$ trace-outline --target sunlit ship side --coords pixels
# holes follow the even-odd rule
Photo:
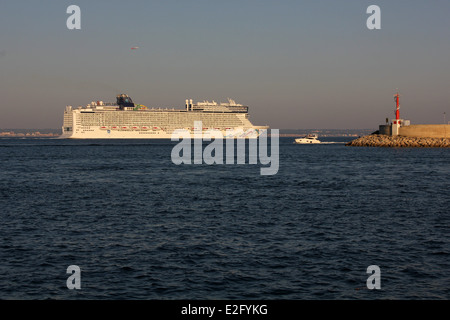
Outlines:
[[[255,126],[248,120],[248,108],[228,98],[228,103],[221,103],[205,101],[194,104],[191,99],[186,101],[185,109],[151,108],[134,103],[128,95],[122,94],[117,96],[116,103],[106,103],[102,101],[92,102],[85,107],[74,108],[68,105],[65,110],[61,138],[84,139],[171,139],[175,130],[180,129],[190,133],[192,138],[203,138],[207,137],[215,132],[220,131],[224,138],[256,138],[269,128],[265,126]],[[194,126],[201,122],[202,128]]]

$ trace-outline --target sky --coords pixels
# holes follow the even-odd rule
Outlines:
[[[254,125],[268,125],[274,129],[358,129],[375,128],[394,117],[395,108],[394,95],[398,89],[401,96],[401,117],[410,120],[411,124],[440,123],[450,119],[450,0],[419,1],[415,0],[341,0],[276,0],[201,0],[165,1],[133,0],[124,1],[48,0],[0,0],[0,128],[61,128],[65,105],[80,106],[98,100],[114,102],[117,94],[128,93],[135,102],[151,107],[168,107],[183,108],[186,99],[225,101],[230,98],[249,107],[250,119]],[[66,12],[69,5],[78,5],[81,10],[81,30],[68,30],[66,22],[71,15]],[[369,30],[366,23],[371,14],[365,12],[370,5],[378,5],[381,10],[381,30]]]

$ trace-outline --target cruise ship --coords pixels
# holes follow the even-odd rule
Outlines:
[[[268,129],[268,126],[254,126],[248,118],[248,107],[237,103],[231,99],[224,103],[206,101],[193,103],[192,99],[187,99],[185,103],[185,109],[165,108],[149,108],[143,105],[135,104],[127,94],[121,94],[116,97],[116,103],[109,103],[101,101],[94,101],[84,107],[74,108],[70,105],[65,108],[61,138],[84,139],[170,139],[175,130],[180,129],[191,134],[191,138],[215,137],[214,132],[220,131],[224,138],[256,138]]]

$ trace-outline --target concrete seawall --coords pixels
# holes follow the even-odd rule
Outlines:
[[[429,138],[413,137],[393,136],[378,134],[374,134],[366,136],[350,141],[345,146],[352,146],[375,147],[425,147],[450,148],[450,138]]]
[[[402,136],[409,137],[432,138],[450,138],[450,125],[443,124],[441,125],[435,124],[429,125],[420,124],[416,125],[403,126],[399,128],[399,135]]]

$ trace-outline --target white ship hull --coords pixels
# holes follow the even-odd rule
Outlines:
[[[321,142],[317,140],[305,139],[295,139],[295,143],[298,144],[320,144]]]
[[[172,139],[173,135],[162,130],[154,131],[141,130],[117,131],[113,130],[96,128],[97,129],[89,129],[89,131],[80,130],[75,133],[64,133],[58,138],[65,139]],[[256,138],[268,129],[265,126],[260,128],[253,128],[244,130],[243,128],[236,128],[232,130],[221,131],[219,130],[224,139],[252,139]],[[210,139],[218,136],[217,135],[208,130],[200,133],[190,132],[190,139]]]

